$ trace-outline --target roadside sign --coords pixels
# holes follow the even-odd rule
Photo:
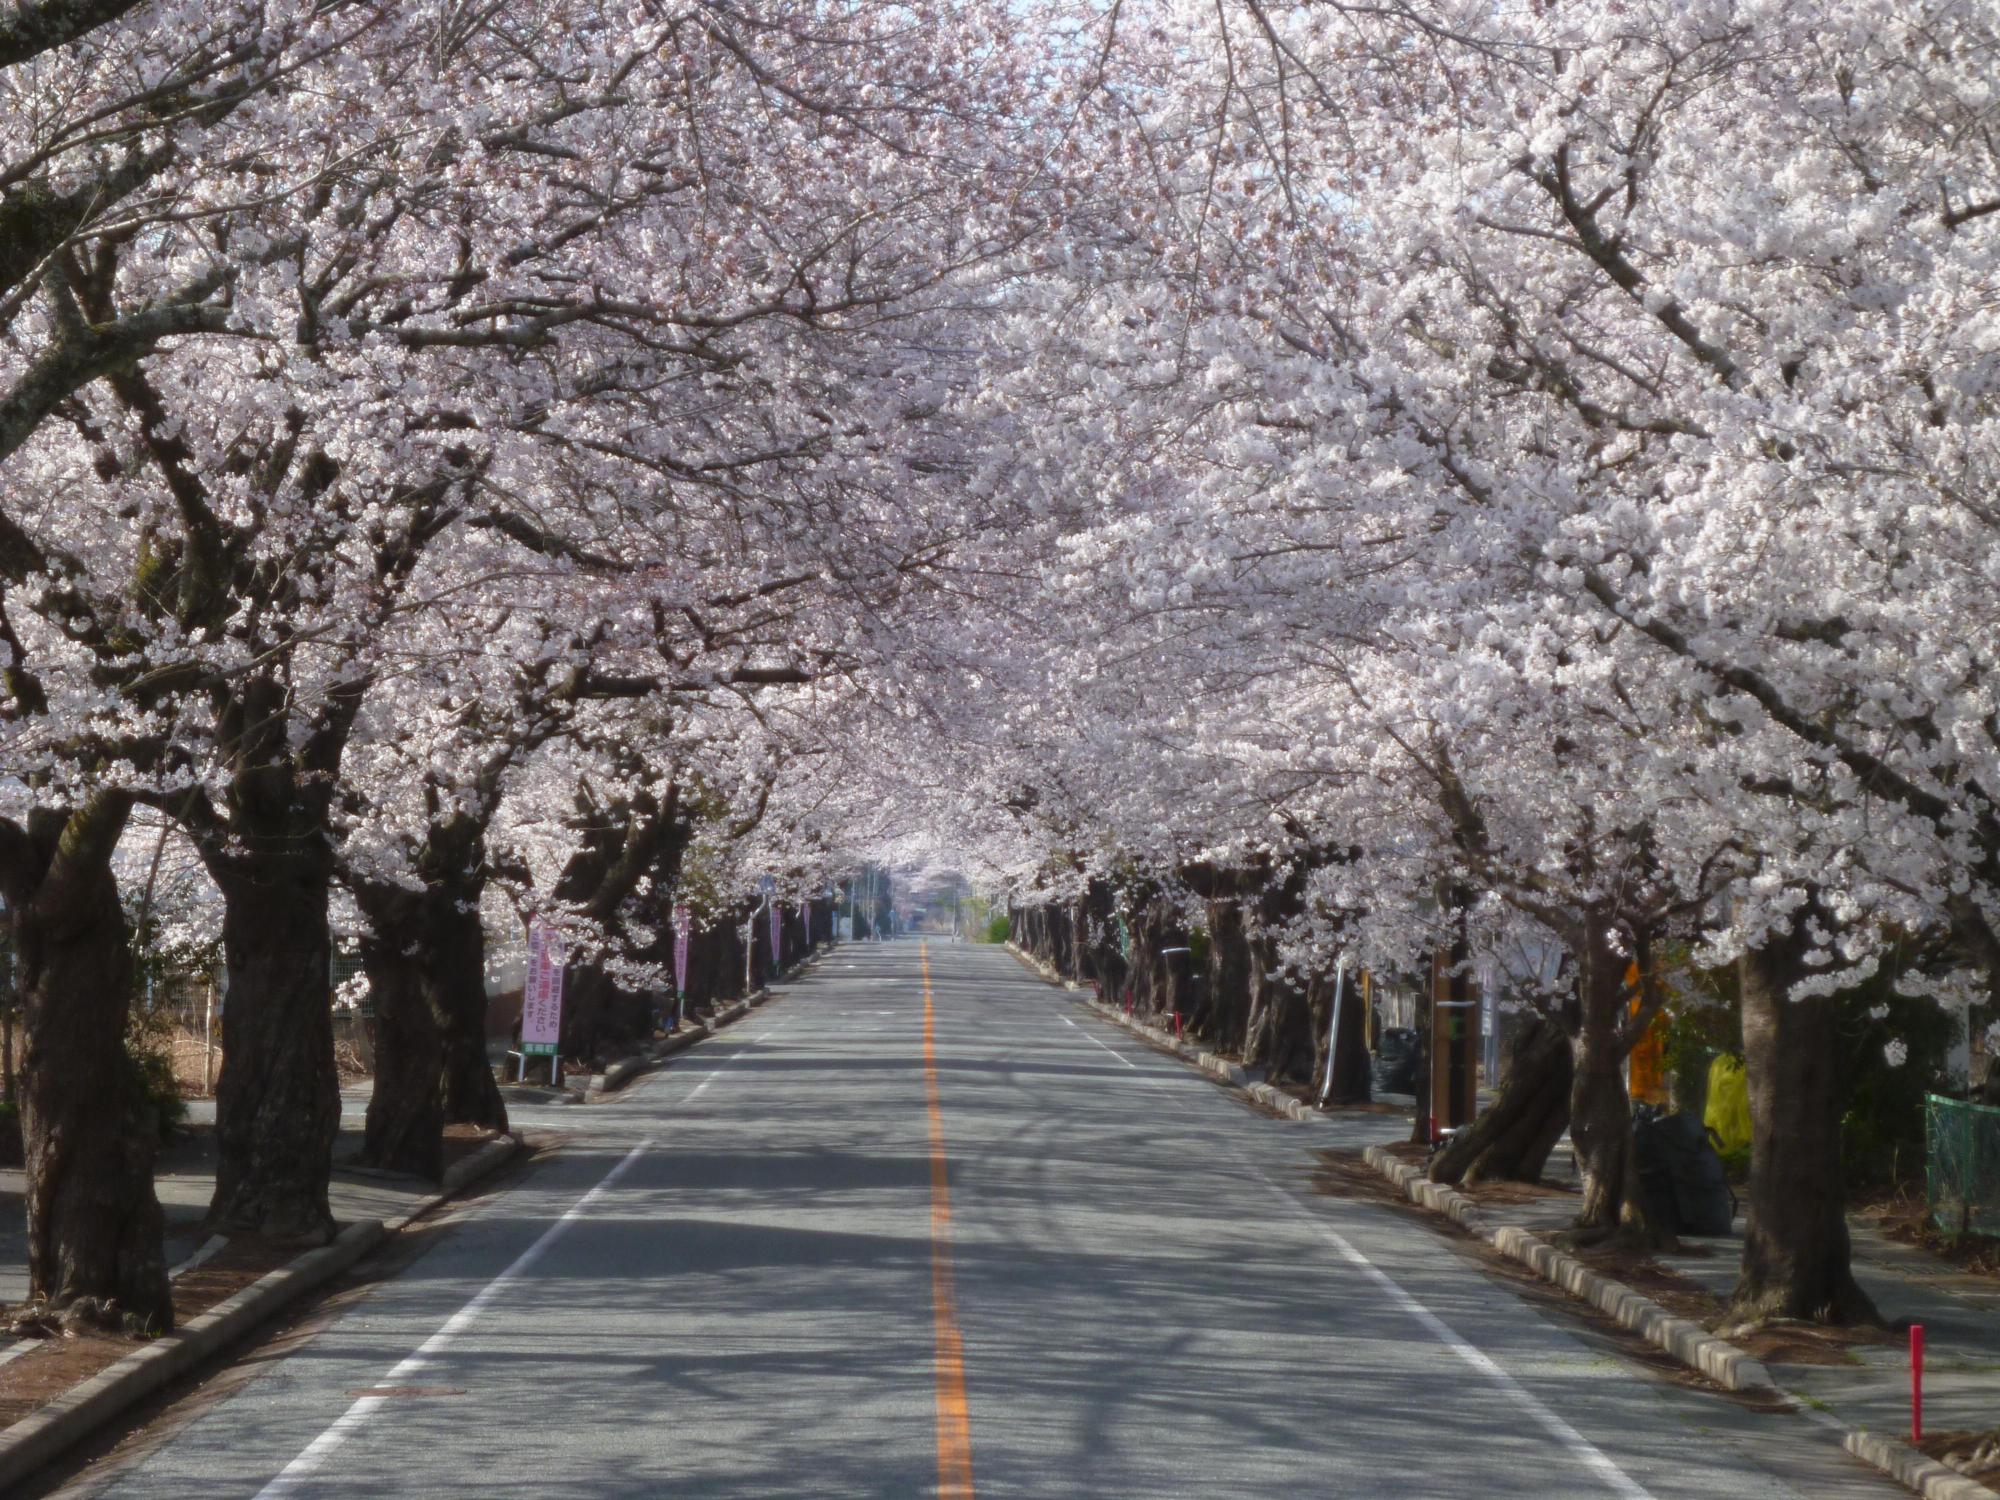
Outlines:
[[[561,1010],[565,951],[560,939],[538,918],[531,924],[528,942],[528,966],[523,998],[521,1051],[524,1056],[557,1056],[559,1051]]]
[[[782,908],[774,902],[769,906],[769,931],[772,960],[774,968],[781,962],[782,944]]]
[[[676,991],[678,995],[685,995],[691,930],[691,908],[684,904],[673,907],[673,924],[674,932],[673,957]]]

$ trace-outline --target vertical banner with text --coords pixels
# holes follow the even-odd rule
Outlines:
[[[673,907],[673,922],[674,934],[673,957],[676,993],[681,996],[685,996],[691,934],[691,908],[684,904]]]
[[[528,941],[528,964],[523,998],[521,1050],[524,1055],[557,1056],[559,1048],[565,950],[559,937],[538,918],[531,923]]]
[[[781,963],[782,945],[782,907],[773,899],[769,909],[769,930],[772,960],[774,969]]]

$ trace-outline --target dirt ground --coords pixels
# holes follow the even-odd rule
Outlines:
[[[201,1032],[176,1028],[167,1044],[177,1088],[183,1098],[202,1098],[210,1095],[221,1068],[223,1054],[218,1035],[207,1041]],[[353,1086],[369,1077],[370,1066],[359,1045],[349,1037],[336,1035],[335,1058],[340,1084],[344,1088]]]
[[[2000,1239],[1979,1235],[1960,1235],[1942,1230],[1930,1221],[1928,1203],[1920,1185],[1913,1184],[1897,1192],[1871,1195],[1853,1204],[1853,1212],[1874,1224],[1890,1239],[1922,1249],[1967,1274],[2000,1280]]]
[[[1991,1488],[2000,1480],[2000,1428],[1980,1432],[1952,1431],[1926,1433],[1922,1442],[1916,1445],[1928,1456]]]
[[[82,1329],[61,1332],[40,1340],[31,1350],[0,1365],[0,1427],[13,1423],[142,1346],[146,1341],[137,1335]],[[175,1318],[179,1324],[208,1310],[300,1254],[297,1244],[279,1244],[248,1235],[235,1237],[208,1262],[184,1274],[174,1282]]]

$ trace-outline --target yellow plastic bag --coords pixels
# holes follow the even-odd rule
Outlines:
[[[1726,1054],[1714,1058],[1709,1071],[1704,1118],[1704,1125],[1715,1134],[1718,1151],[1726,1156],[1749,1152],[1752,1133],[1745,1069],[1740,1059]]]

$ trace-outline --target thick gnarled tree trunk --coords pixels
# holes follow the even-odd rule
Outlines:
[[[223,1062],[216,1089],[218,1168],[210,1219],[219,1228],[260,1232],[283,1239],[323,1244],[335,1229],[328,1202],[332,1147],[339,1129],[339,1095],[332,1036],[328,912],[330,861],[323,836],[273,848],[232,853],[209,864],[224,898],[223,946],[229,982],[222,1024]]]
[[[432,1003],[443,1029],[442,1089],[446,1123],[468,1123],[501,1133],[511,1128],[507,1110],[486,1051],[487,997],[485,967],[485,933],[479,916],[477,894],[446,889],[436,903],[428,941]]]
[[[376,1077],[368,1111],[364,1155],[373,1164],[437,1179],[442,1176],[442,1134],[446,1123],[471,1123],[502,1132],[508,1128],[507,1111],[486,1055],[485,937],[479,907],[486,879],[483,822],[467,815],[433,822],[415,869],[422,884],[414,888],[350,877],[348,883],[369,924],[360,949],[375,1008]]]
[[[1282,926],[1302,911],[1307,869],[1296,864],[1263,885],[1256,899],[1247,939],[1250,958],[1250,990],[1241,1048],[1245,1067],[1262,1067],[1272,1082],[1309,1078],[1316,1050],[1311,1011],[1305,991],[1281,972],[1277,935]]]
[[[1789,998],[1792,987],[1804,976],[1809,941],[1794,933],[1775,938],[1740,961],[1742,1025],[1752,1122],[1752,1163],[1742,1267],[1732,1298],[1729,1319],[1738,1326],[1783,1318],[1842,1324],[1880,1321],[1880,1314],[1852,1276],[1841,1154],[1837,1011],[1834,997]]]
[[[1626,1241],[1649,1246],[1660,1242],[1659,1228],[1649,1222],[1640,1192],[1629,1095],[1623,1069],[1635,1031],[1627,1016],[1633,993],[1626,976],[1632,961],[1613,946],[1609,926],[1593,917],[1586,924],[1579,956],[1579,1018],[1573,1045],[1574,1072],[1571,1089],[1569,1129],[1582,1182],[1583,1200],[1576,1222],[1577,1229],[1592,1238],[1615,1234]]]
[[[1251,997],[1242,1050],[1243,1061],[1246,1068],[1262,1068],[1272,1083],[1309,1077],[1315,1052],[1311,1013],[1304,993],[1281,972],[1275,939],[1261,934],[1251,939]]]
[[[1568,1124],[1574,1065],[1570,1039],[1559,1024],[1539,1018],[1518,1031],[1509,1042],[1505,1079],[1490,1106],[1433,1159],[1429,1178],[1444,1183],[1473,1183],[1496,1180],[1539,1181],[1550,1153]]]
[[[160,1126],[124,1045],[133,980],[127,929],[109,862],[127,805],[102,796],[79,811],[43,810],[30,816],[26,830],[6,824],[4,878],[17,954],[24,1041],[18,1085],[25,1153],[30,1298],[59,1307],[86,1296],[107,1299],[157,1333],[172,1328],[173,1310],[163,1251],[163,1218],[152,1180]]]
[[[1246,1032],[1251,986],[1251,958],[1242,903],[1234,899],[1219,899],[1208,902],[1208,918],[1210,939],[1206,1004],[1195,1025],[1199,1034],[1234,1045]]]
[[[375,1078],[366,1118],[363,1159],[376,1167],[410,1173],[435,1181],[442,1178],[444,1113],[442,1088],[444,1029],[433,999],[422,953],[427,937],[415,917],[422,903],[413,895],[406,900],[410,911],[402,921],[391,918],[383,908],[396,897],[362,899],[371,924],[360,950],[374,1008]]]

